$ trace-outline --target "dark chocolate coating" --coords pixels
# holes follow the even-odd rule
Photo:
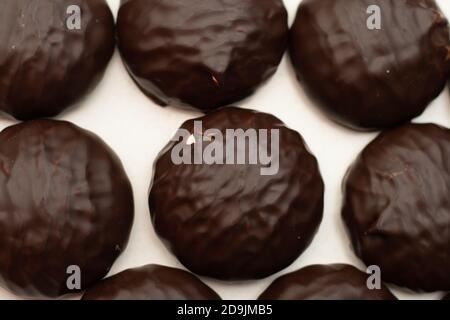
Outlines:
[[[303,0],[300,5],[297,16],[290,33],[290,55],[298,77],[306,91],[331,118],[341,124],[359,130],[368,130],[390,128],[406,122],[422,113],[427,106],[443,89],[450,74],[449,34],[447,21],[433,0]],[[367,25],[367,20],[371,15],[366,12],[370,5],[377,5],[381,10],[381,30],[370,30]]]
[[[408,124],[380,135],[364,149],[350,169],[344,182],[344,203],[342,214],[357,255],[368,265],[378,265],[381,269],[384,281],[407,287],[413,290],[430,291],[450,290],[450,196],[450,130],[433,124]]]
[[[381,289],[370,290],[367,285],[369,275],[350,265],[340,264],[333,264],[331,265],[314,265],[303,268],[295,272],[284,275],[274,280],[268,288],[260,295],[259,300],[396,300],[396,298],[387,287],[383,283]]]
[[[173,268],[157,265],[147,265],[139,268],[129,269],[106,279],[94,286],[88,289],[83,296],[82,300],[221,300],[220,296],[208,286],[195,276],[190,273],[180,269]]]
[[[197,108],[205,112],[240,100],[250,95],[275,72],[287,47],[288,36],[287,13],[282,0],[122,0],[118,16],[117,32],[119,49],[129,72],[142,91],[157,103],[163,106],[170,105],[185,108]]]
[[[201,118],[185,122],[181,127],[194,134],[194,121],[202,121],[203,131],[194,135],[202,135],[208,129],[215,128],[225,134],[225,129],[267,129],[270,133],[272,129],[279,129],[280,136],[279,171],[274,175],[263,176],[260,172],[261,165],[205,164],[194,165],[188,164],[174,165],[171,159],[171,151],[178,142],[171,141],[161,152],[156,162],[149,200],[150,210],[156,232],[168,247],[188,269],[197,274],[225,280],[244,280],[266,277],[290,265],[305,249],[310,243],[317,230],[322,218],[324,187],[316,159],[308,150],[300,134],[288,128],[278,119],[271,115],[227,106]],[[237,142],[234,147],[236,155],[241,151],[249,152],[249,145],[237,151]],[[205,141],[203,150],[209,145]],[[224,160],[227,154],[223,151]]]
[[[115,44],[114,35],[114,19],[106,2],[101,0],[0,0],[0,109],[20,120],[55,116],[81,98],[98,83],[113,53]],[[66,23],[69,16],[67,10],[70,5],[78,5],[81,10],[81,30],[70,30]]]
[[[97,136],[68,122],[45,120],[36,120],[9,127],[0,133],[0,285],[19,295],[30,297],[55,297],[74,292],[67,288],[66,281],[69,276],[66,272],[69,266],[76,265],[81,268],[81,284],[83,289],[102,279],[109,271],[112,264],[126,246],[133,220],[134,210],[132,189],[121,162],[110,148]]]

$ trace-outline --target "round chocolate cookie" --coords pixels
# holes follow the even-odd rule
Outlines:
[[[413,290],[428,291],[450,290],[450,231],[450,130],[433,124],[409,124],[393,130],[383,133],[365,148],[349,171],[344,183],[344,203],[342,214],[350,235],[356,254],[368,265],[378,265],[381,269],[383,279],[388,282],[407,287]]]
[[[147,265],[139,268],[129,269],[124,271],[111,277],[107,278],[85,292],[83,296],[82,300],[220,300],[219,295],[195,276],[183,270],[156,265]]]
[[[290,265],[309,245],[322,219],[324,187],[316,159],[308,150],[301,136],[296,132],[287,128],[281,121],[271,115],[232,107],[226,107],[200,118],[185,122],[175,138],[166,146],[155,163],[153,180],[149,198],[150,210],[156,232],[185,266],[194,273],[225,280],[246,280],[266,277]]]
[[[96,85],[103,73],[114,51],[114,22],[112,14],[106,2],[101,0],[0,0],[0,110],[22,120],[54,116],[78,100]]]
[[[395,300],[396,298],[383,283],[381,289],[368,289],[367,282],[369,275],[350,265],[340,264],[334,264],[332,265],[314,265],[306,267],[295,272],[284,275],[274,280],[270,286],[260,295],[259,300]]]
[[[389,128],[406,122],[422,113],[427,106],[443,89],[450,74],[450,50],[448,23],[434,0],[302,0],[290,36],[290,54],[299,79],[306,91],[332,119],[344,125],[355,129],[366,130]]]
[[[19,295],[33,297],[55,297],[75,292],[90,286],[104,277],[117,257],[126,246],[134,217],[134,206],[131,186],[120,161],[111,149],[95,135],[68,122],[45,120],[35,120],[10,127],[0,132],[0,285]],[[77,284],[77,278],[82,282]]]
[[[288,36],[287,13],[281,0],[154,0],[122,0],[119,12],[117,29],[119,48],[127,68],[135,81],[145,94],[162,106],[171,105],[184,108],[196,108],[205,112],[240,100],[250,95],[275,72],[287,47]]]

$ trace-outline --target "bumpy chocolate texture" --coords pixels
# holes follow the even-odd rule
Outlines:
[[[442,91],[450,73],[449,31],[446,19],[433,0],[375,0],[371,1],[351,0],[303,0],[300,5],[290,36],[290,53],[297,75],[307,92],[332,119],[350,128],[368,130],[393,127],[405,122],[421,114],[429,103]],[[374,5],[380,7],[381,29],[370,30],[367,23],[371,26],[371,17],[377,11],[370,11]]]
[[[162,106],[171,105],[186,108],[194,107],[205,112],[240,100],[248,96],[276,71],[287,46],[288,36],[287,13],[281,0],[189,0],[185,1],[173,0],[122,0],[118,16],[118,24],[117,28],[119,48],[125,63],[132,77],[145,94]]]
[[[382,272],[382,278],[386,281],[415,290],[434,291],[450,289],[450,235],[449,231],[450,219],[450,130],[431,124],[409,124],[382,134],[365,148],[351,168],[345,180],[343,215],[356,253],[368,265],[378,265]]]
[[[138,268],[129,269],[104,280],[93,287],[87,290],[83,296],[82,300],[220,300],[219,295],[195,276],[183,270],[156,265],[149,265]]]
[[[179,144],[178,140],[170,142],[160,154],[155,164],[153,181],[149,198],[150,210],[156,232],[170,249],[188,269],[198,274],[225,280],[242,280],[266,277],[288,266],[301,254],[311,241],[322,219],[324,186],[315,157],[310,154],[301,137],[297,132],[289,129],[278,119],[271,115],[227,106],[196,120],[190,120],[181,125],[194,137],[180,144],[194,146],[202,140],[218,141],[218,132],[212,133],[207,129],[216,129],[225,137],[227,129],[266,129],[268,134],[267,144],[258,143],[271,154],[274,129],[279,129],[279,161],[273,156],[270,166],[279,165],[279,171],[273,175],[261,175],[261,168],[269,165],[252,164],[248,161],[244,164],[173,164],[172,153]],[[234,154],[248,157],[251,152],[259,152],[248,143],[244,146],[234,143]],[[225,150],[231,146],[223,143],[223,163],[230,159],[230,154]],[[194,130],[194,121],[202,121],[202,131]],[[205,153],[210,143],[204,142],[202,149]],[[198,148],[194,147],[192,153],[199,154]]]
[[[334,264],[332,265],[315,265],[309,266],[292,273],[279,277],[260,295],[259,300],[395,300],[396,298],[383,283],[381,289],[368,289],[367,282],[369,275],[359,270],[352,266],[343,264]]]
[[[0,109],[21,120],[55,116],[63,110],[77,101],[95,86],[101,77],[112,55],[115,46],[114,35],[114,21],[111,11],[104,0],[1,0],[0,4]],[[77,5],[81,10],[81,29],[69,29],[68,24],[72,27],[74,20],[68,20],[74,13],[69,6]]]
[[[55,297],[74,292],[68,288],[66,283],[72,271],[68,266],[79,266],[81,273],[81,284],[83,289],[102,279],[108,272],[116,258],[126,246],[133,219],[134,209],[131,185],[118,158],[108,146],[96,136],[67,122],[44,120],[35,120],[10,127],[0,132],[0,284],[18,295],[33,297]]]

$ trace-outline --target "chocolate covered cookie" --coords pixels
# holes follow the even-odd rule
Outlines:
[[[127,69],[141,90],[157,103],[163,106],[169,105],[187,108],[195,108],[206,112],[242,99],[250,95],[276,71],[287,46],[288,34],[287,13],[281,0],[184,0],[122,0],[118,16],[117,32],[119,48]]]
[[[308,150],[300,134],[288,128],[278,119],[271,115],[232,107],[227,107],[211,113],[203,117],[185,122],[173,140],[163,149],[155,163],[153,179],[149,199],[150,210],[155,230],[167,246],[190,271],[202,275],[227,280],[263,278],[283,269],[292,263],[308,246],[317,230],[322,218],[324,187],[316,159]]]
[[[220,300],[220,297],[213,290],[192,274],[183,270],[156,265],[147,265],[139,268],[129,269],[106,279],[86,291],[82,299],[85,300]]]
[[[450,235],[449,231],[450,217],[450,130],[433,124],[408,124],[380,135],[363,150],[347,174],[344,184],[344,203],[342,214],[350,235],[356,254],[368,265],[378,265],[381,269],[383,280],[415,290],[428,291],[450,290]]]
[[[378,289],[369,289],[367,282],[369,275],[359,270],[352,266],[343,264],[334,264],[330,265],[314,265],[303,268],[295,272],[284,275],[278,278],[260,295],[259,300],[395,300],[396,298],[384,284]]]
[[[68,122],[45,120],[34,120],[10,127],[0,132],[0,285],[18,295],[30,297],[57,297],[85,289],[103,278],[109,271],[114,261],[126,246],[133,220],[134,210],[132,189],[121,162],[110,148],[97,136]]]
[[[114,18],[105,0],[1,0],[0,5],[0,109],[18,119],[23,120],[55,116],[81,98],[96,85],[103,73],[114,51]]]
[[[290,36],[290,54],[300,82],[313,99],[332,119],[346,126],[361,130],[369,130],[389,128],[399,125],[421,114],[430,102],[443,90],[450,73],[450,48],[448,22],[434,0],[373,0],[369,1],[355,0],[303,0],[300,5]]]

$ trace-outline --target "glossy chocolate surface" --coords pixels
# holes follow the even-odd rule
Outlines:
[[[185,122],[182,127],[201,139],[214,140],[217,135],[203,135],[212,128],[224,133],[226,129],[267,129],[270,134],[273,129],[279,129],[279,171],[274,175],[260,175],[261,164],[188,164],[174,165],[170,154],[178,142],[171,141],[160,154],[155,164],[153,181],[149,198],[150,210],[156,232],[168,247],[188,269],[197,274],[227,280],[264,278],[288,266],[302,253],[312,240],[322,219],[324,186],[315,157],[308,150],[301,136],[296,132],[287,128],[281,121],[271,115],[233,107],[226,107],[198,119]],[[202,121],[203,132],[194,132],[194,121]],[[244,152],[248,156],[250,149],[249,144],[238,150],[235,143],[235,153]],[[208,147],[209,143],[203,143],[203,151]],[[224,163],[226,155],[223,151]]]
[[[75,265],[81,269],[81,285],[83,289],[102,279],[109,271],[112,264],[126,246],[133,220],[134,211],[133,198],[131,186],[120,161],[111,149],[95,135],[68,122],[45,120],[36,120],[9,127],[0,133],[0,285],[21,296],[36,297],[56,297],[77,291],[68,289],[66,282],[69,277],[68,267]]]
[[[343,264],[334,264],[332,265],[314,265],[303,268],[295,272],[284,275],[278,278],[260,295],[259,300],[395,300],[396,298],[384,284],[380,289],[370,290],[367,285],[367,280],[369,275],[352,266]]]
[[[147,265],[139,268],[129,269],[111,277],[107,278],[85,292],[82,299],[85,300],[220,300],[219,295],[195,276],[183,270],[156,265]]]
[[[378,265],[381,269],[383,280],[415,290],[433,291],[450,290],[450,228],[450,130],[433,124],[409,124],[381,134],[363,150],[349,171],[344,183],[344,203],[342,214],[348,229],[356,254],[368,265]]]
[[[0,109],[20,120],[54,116],[77,101],[95,86],[101,77],[112,55],[114,48],[114,22],[112,14],[106,2],[101,0],[3,0],[0,3]],[[81,10],[80,29],[68,29],[68,22],[71,27],[73,20],[69,20],[68,7],[77,5]]]
[[[194,108],[207,111],[238,101],[250,95],[276,71],[287,46],[288,34],[287,13],[281,0],[185,0],[122,0],[119,12],[117,30],[119,48],[125,63],[131,75],[142,91],[157,103],[163,106],[169,105],[186,108]]]
[[[373,0],[369,1],[355,0],[303,0],[300,5],[290,36],[290,54],[299,79],[306,91],[320,107],[334,120],[346,126],[356,129],[369,130],[394,127],[407,121],[421,114],[427,106],[443,89],[450,73],[450,49],[448,25],[443,13],[439,10],[434,0]],[[370,30],[366,24],[371,15],[367,11],[370,5],[377,5],[380,9],[381,30]]]

